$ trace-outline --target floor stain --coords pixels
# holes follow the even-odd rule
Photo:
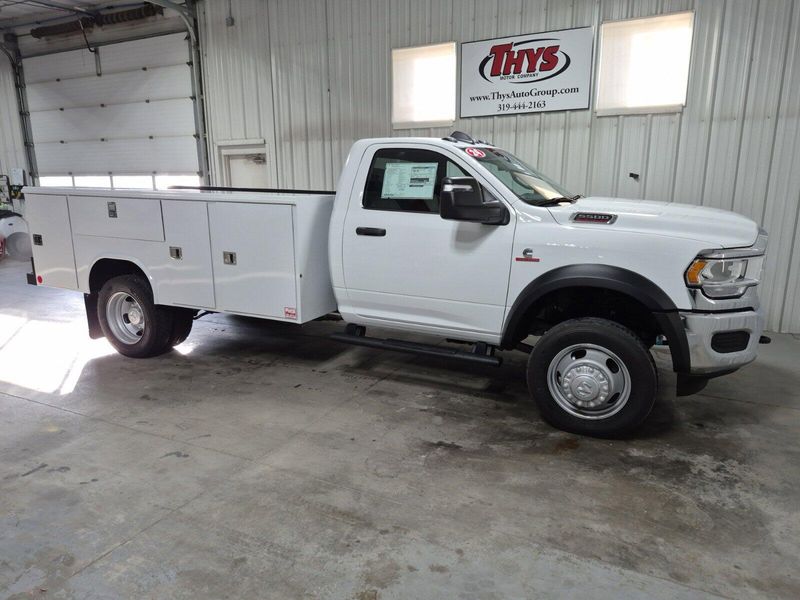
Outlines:
[[[30,475],[47,467],[48,466],[46,463],[42,463],[36,467],[26,472],[19,475],[21,477],[25,477]]]
[[[168,453],[160,457],[161,458],[165,458],[175,456],[173,457],[182,458],[186,458],[190,456],[188,453],[186,453],[179,451],[173,451],[175,452]]]

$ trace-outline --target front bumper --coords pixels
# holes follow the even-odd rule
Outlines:
[[[759,341],[764,328],[764,312],[762,308],[755,310],[719,313],[681,312],[681,317],[685,328],[690,357],[690,375],[708,376],[732,371],[755,360]],[[729,347],[720,352],[720,342],[714,343],[715,334],[727,333],[746,332],[749,336],[741,348],[731,351]]]

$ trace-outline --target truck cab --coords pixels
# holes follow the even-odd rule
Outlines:
[[[104,335],[123,354],[134,357],[156,356],[186,339],[197,311],[229,312],[302,324],[337,310],[348,326],[335,339],[367,346],[499,365],[498,349],[529,352],[526,377],[531,396],[545,419],[559,428],[583,434],[609,436],[632,432],[648,416],[656,397],[657,373],[650,350],[655,345],[668,346],[681,394],[697,391],[709,377],[726,374],[754,360],[765,320],[757,295],[768,237],[753,221],[729,212],[690,205],[606,198],[582,198],[501,148],[456,131],[446,138],[385,138],[360,140],[353,145],[334,194],[292,190],[224,191],[206,189],[160,192],[27,188],[34,269],[29,282],[83,291],[91,336]],[[365,333],[373,326],[419,334],[420,342],[372,338]],[[471,344],[469,352],[440,344],[441,338]]]
[[[508,152],[458,132],[447,138],[389,138],[360,140],[353,146],[340,180],[332,218],[329,251],[332,282],[339,310],[346,321],[363,326],[377,326],[487,344],[491,348],[531,350],[525,342],[529,336],[540,337],[530,353],[529,385],[546,418],[562,428],[585,433],[619,432],[636,426],[651,408],[650,401],[628,421],[623,418],[636,401],[631,399],[644,379],[644,395],[654,395],[655,374],[649,349],[656,344],[668,345],[682,394],[700,389],[709,377],[726,374],[754,360],[765,320],[757,294],[768,236],[754,222],[731,212],[690,205],[606,198],[581,198]]]

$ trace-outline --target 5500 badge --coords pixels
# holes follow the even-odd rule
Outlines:
[[[592,27],[581,28],[463,43],[461,47],[461,117],[480,116],[588,108],[592,59]]]

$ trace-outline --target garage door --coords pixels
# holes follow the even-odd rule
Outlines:
[[[93,53],[86,49],[24,59],[23,64],[26,79],[34,146],[41,183],[103,187],[152,187],[168,176],[184,183],[197,181],[199,171],[191,76],[189,47],[184,33],[179,33],[103,46]]]

